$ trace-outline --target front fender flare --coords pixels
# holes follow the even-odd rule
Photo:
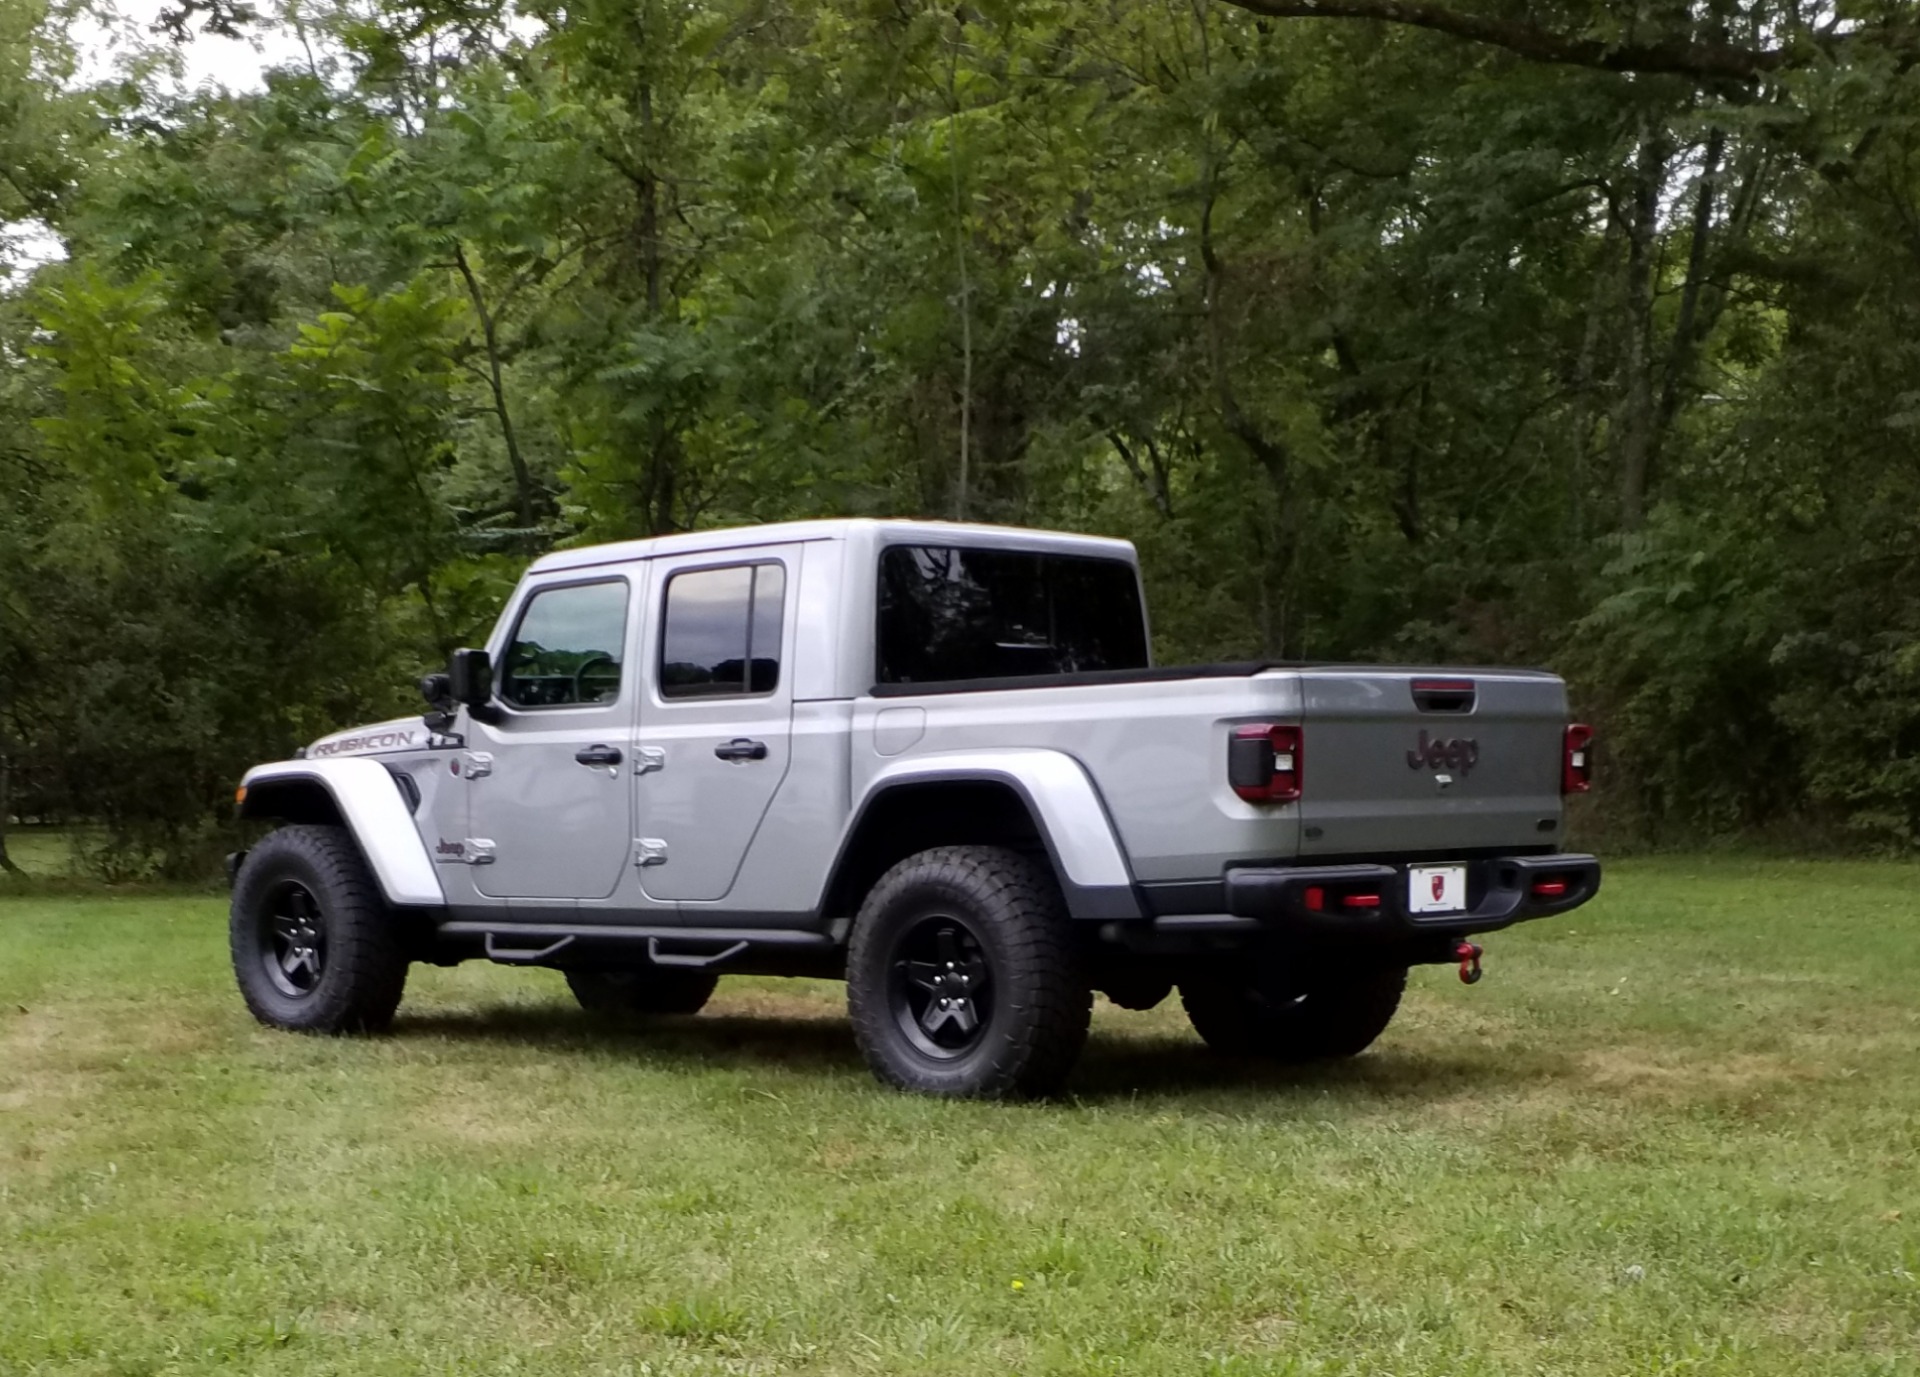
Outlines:
[[[398,906],[439,906],[447,902],[434,866],[396,781],[384,765],[369,758],[280,761],[249,769],[242,782],[247,793],[240,806],[241,817],[273,817],[271,799],[276,785],[315,785],[328,793],[367,861],[388,903]]]
[[[1013,748],[987,751],[968,751],[911,757],[890,762],[875,774],[854,809],[849,836],[855,835],[869,807],[894,787],[960,781],[988,781],[1007,785],[1024,800],[1050,856],[1070,914],[1077,919],[1126,920],[1144,917],[1123,849],[1097,789],[1079,761],[1062,752],[1039,748]]]

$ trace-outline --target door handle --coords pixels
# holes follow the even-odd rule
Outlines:
[[[623,754],[618,748],[597,744],[577,751],[574,758],[580,764],[598,767],[617,767],[623,759]]]
[[[744,738],[736,738],[730,741],[716,745],[713,753],[720,759],[736,763],[765,759],[768,754],[768,747],[764,742],[751,740]]]

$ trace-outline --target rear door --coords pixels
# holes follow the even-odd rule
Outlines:
[[[641,707],[637,747],[637,854],[643,891],[654,900],[717,901],[730,892],[752,839],[789,767],[792,707],[789,640],[803,545],[658,559],[653,563],[647,692]]]
[[[1305,782],[1300,806],[1302,854],[1323,856],[1411,854],[1558,844],[1562,812],[1561,776],[1566,704],[1563,682],[1550,674],[1522,671],[1434,671],[1327,668],[1300,671]]]

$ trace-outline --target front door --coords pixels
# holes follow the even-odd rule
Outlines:
[[[689,556],[654,562],[649,661],[652,682],[640,712],[638,822],[641,887],[654,900],[721,901],[731,889],[755,833],[789,767],[792,703],[788,643],[803,546],[762,547],[740,556]]]
[[[628,638],[644,569],[534,586],[522,601],[508,639],[495,660],[495,723],[470,723],[468,735],[470,846],[491,847],[492,861],[474,866],[475,886],[490,897],[533,900],[602,899],[613,893],[625,870],[632,848],[631,756],[637,683],[631,671]]]

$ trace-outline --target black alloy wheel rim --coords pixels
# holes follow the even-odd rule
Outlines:
[[[327,950],[325,926],[317,900],[306,887],[292,880],[273,887],[264,904],[260,921],[260,952],[262,965],[271,984],[284,996],[301,1000],[311,995],[323,979]]]
[[[935,913],[916,918],[900,935],[893,947],[888,993],[890,1013],[904,1036],[921,1054],[934,1060],[951,1061],[964,1057],[980,1045],[992,1020],[994,992],[991,967],[979,935],[963,920],[951,914]]]

